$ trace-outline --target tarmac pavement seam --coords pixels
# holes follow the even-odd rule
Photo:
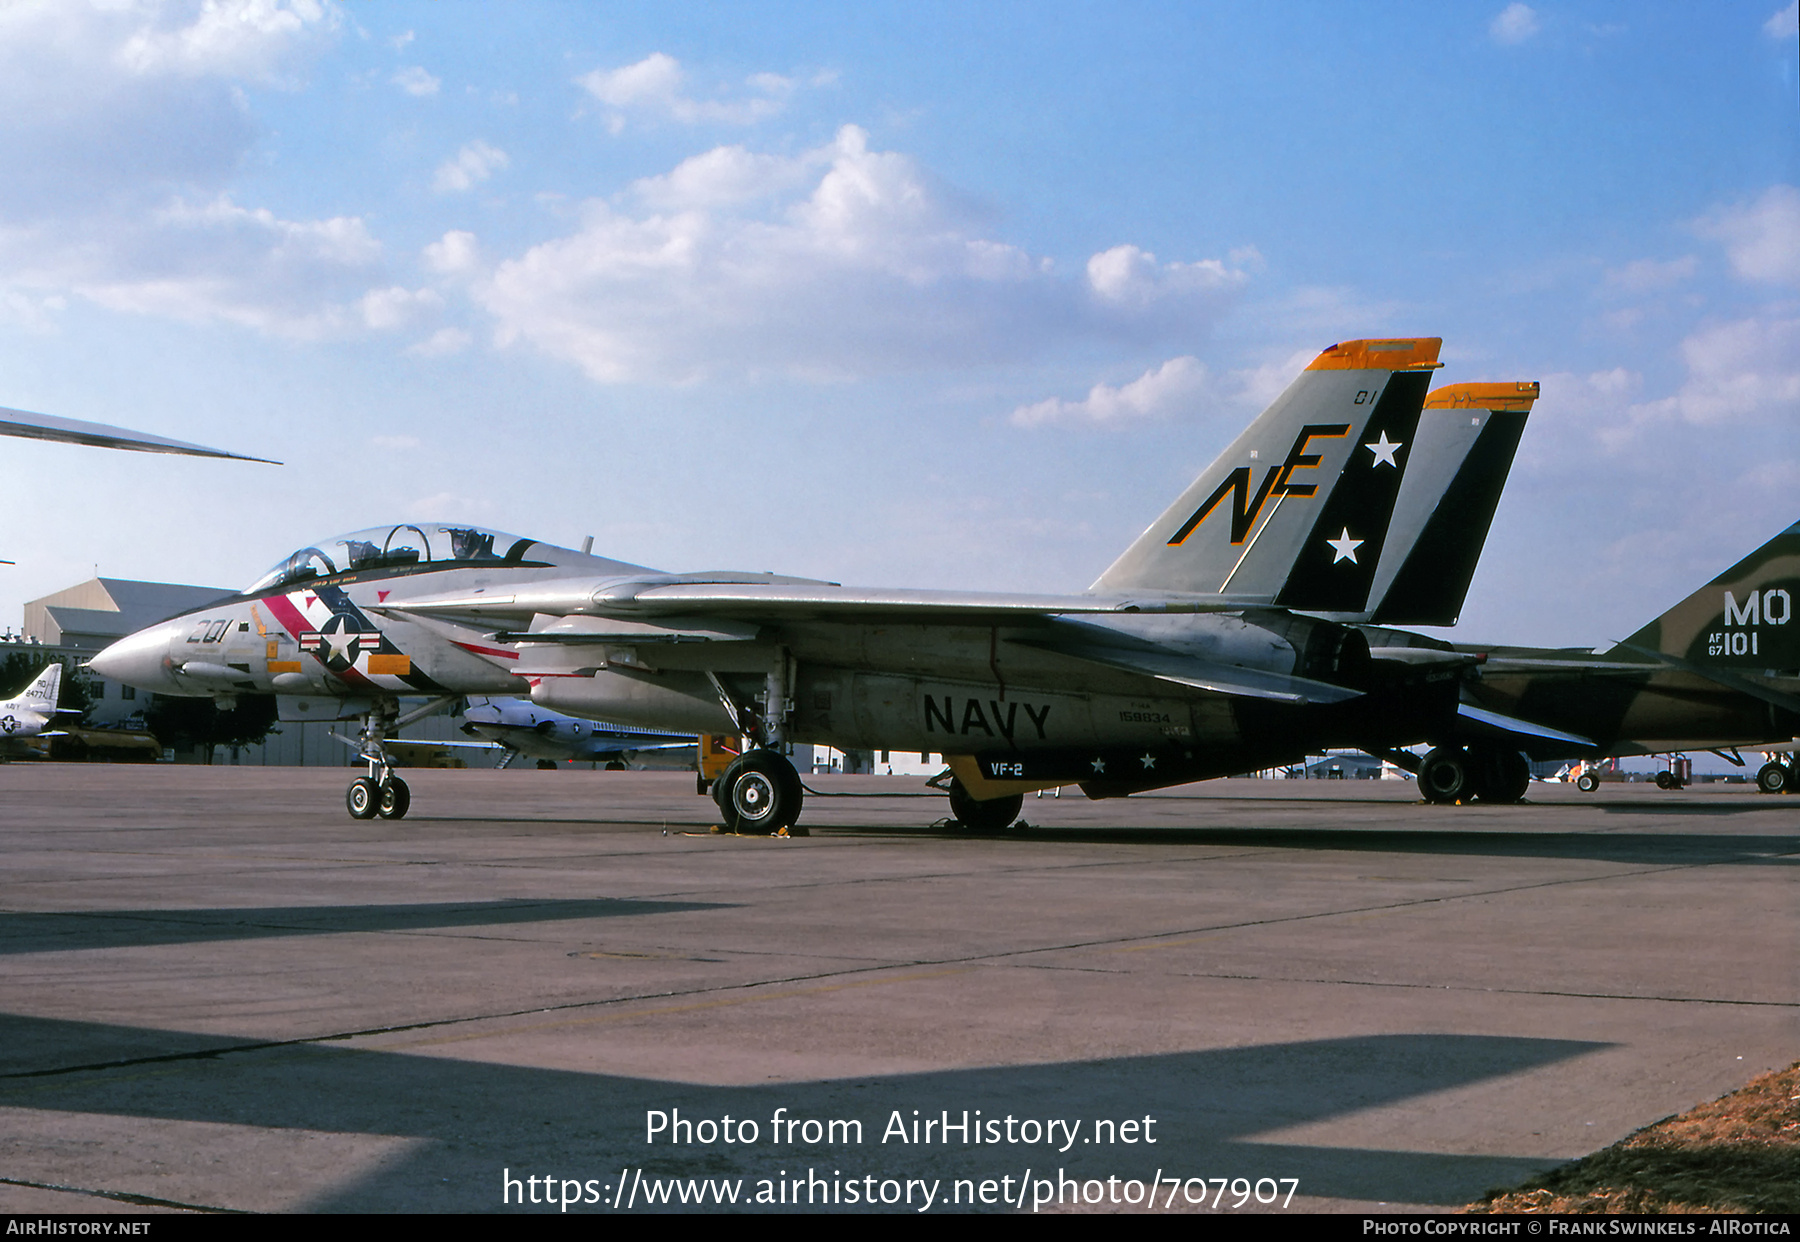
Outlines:
[[[1547,989],[1491,987],[1472,987],[1467,985],[1380,980],[1181,970],[1162,972],[1176,978],[1418,990],[1438,992],[1461,992],[1485,995],[1507,995],[1699,1005],[1772,1007],[1800,1010],[1800,1002],[1708,997],[1650,995]],[[1125,973],[1104,967],[1021,962],[1008,965],[1021,969],[1101,973]]]
[[[472,1022],[501,1021],[531,1013],[615,1006],[650,1000],[718,992],[738,992],[876,971],[915,969],[925,966],[971,966],[984,963],[993,964],[1039,965],[1016,960],[1034,955],[1109,947],[1113,952],[1175,946],[1181,940],[1165,945],[1150,943],[1177,936],[1191,938],[1223,931],[1303,922],[1322,918],[1384,912],[1430,906],[1473,897],[1487,897],[1544,888],[1697,869],[1718,865],[1712,861],[1653,868],[1637,868],[1591,876],[1546,880],[1463,893],[1428,896],[1366,906],[1255,919],[1161,932],[1020,948],[960,957],[873,962],[845,969],[771,979],[743,981],[690,990],[582,1000],[554,1006],[486,1014],[464,1015],[344,1032],[320,1034],[284,1041],[264,1041],[227,1048],[84,1066],[51,1068],[0,1076],[0,1080],[79,1071],[279,1047],[368,1037]],[[387,929],[374,935],[427,936],[436,938],[517,939],[512,937],[472,937],[465,931]],[[1402,986],[1432,990],[1439,985],[1400,985],[1348,980],[1282,980],[1291,982],[1375,986]],[[326,935],[339,933],[325,929],[271,922],[267,927]],[[1737,1002],[1699,998],[1666,998],[1687,1003],[1760,1004],[1787,1007],[1778,1002]],[[712,889],[636,895],[635,900],[666,899],[672,896],[694,896]],[[1216,975],[1172,971],[1185,977],[1257,980],[1260,976]],[[1493,991],[1514,994],[1538,994],[1531,990],[1461,989],[1445,986],[1443,990]],[[1591,999],[1615,999],[1605,994],[1593,994]],[[143,920],[143,912],[130,912],[130,917]],[[960,872],[938,878],[962,878]],[[174,918],[167,920],[178,924],[191,921]],[[554,899],[542,899],[538,904],[553,904]],[[1546,991],[1542,995],[1564,995]]]
[[[247,1210],[218,1206],[187,1203],[131,1193],[10,1178],[0,1177],[0,1184],[98,1198],[145,1207],[158,1207],[176,1210],[218,1214],[249,1214]]]
[[[954,958],[877,961],[845,969],[771,979],[749,980],[686,990],[574,1001],[559,1005],[485,1014],[464,1015],[279,1041],[261,1041],[240,1045],[103,1063],[0,1074],[0,1081],[100,1070],[373,1037],[480,1022],[503,1021],[528,1015],[602,1007],[611,1011],[621,1005],[713,993],[737,993],[874,972],[915,970],[927,966],[951,966],[965,969],[984,964],[1047,970],[1082,970],[1113,974],[1097,967],[1085,968],[1018,960],[1035,955],[1101,947],[1120,952],[1180,945],[1189,941],[1157,943],[1170,936],[1198,938],[1214,932],[1307,921],[1324,917],[1391,911],[1563,885],[1697,869],[1718,864],[1709,862],[1610,872],[1602,875],[1541,881],[1458,894],[1439,895],[1361,907],[1241,921],[1173,931],[1015,949]],[[1452,991],[1693,1004],[1746,1005],[1800,1009],[1791,1003],[1686,997],[1653,997],[1530,989],[1485,989],[1443,985],[1344,979],[1315,979],[1221,973],[1174,971],[1181,977],[1438,991]],[[584,1025],[596,1022],[820,993],[860,984],[844,983],[756,997],[732,997],[686,1006],[603,1014],[533,1025],[529,1029]],[[469,933],[438,930],[391,930],[380,934],[465,938]],[[473,1035],[411,1042],[402,1046],[427,1046],[484,1037]],[[961,972],[954,970],[905,976],[892,982]],[[514,939],[509,937],[473,937],[477,939]],[[301,932],[318,930],[299,924]],[[288,924],[269,924],[285,930]]]

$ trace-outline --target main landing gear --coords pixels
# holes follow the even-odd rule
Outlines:
[[[953,820],[965,831],[977,835],[991,835],[1003,832],[1018,819],[1023,803],[1023,794],[1018,794],[982,801],[976,800],[958,778],[952,777],[947,790]]]
[[[1529,786],[1530,774],[1528,762],[1520,752],[1480,745],[1467,748],[1448,746],[1435,748],[1424,757],[1418,772],[1419,791],[1427,801],[1438,804],[1455,804],[1476,800],[1486,803],[1515,803],[1522,799]]]
[[[807,836],[809,831],[797,823],[805,794],[798,773],[787,757],[772,749],[754,749],[746,752],[733,761],[712,785],[711,792],[721,812],[723,826],[727,831],[756,835],[770,835],[786,830],[788,836]]]
[[[1769,761],[1760,768],[1756,777],[1756,783],[1760,792],[1773,794],[1797,792],[1797,785],[1800,785],[1800,773],[1796,773],[1796,766],[1783,763],[1779,761]]]
[[[410,790],[405,781],[396,775],[383,743],[386,735],[398,729],[396,702],[381,703],[365,715],[360,738],[360,755],[367,763],[368,775],[354,779],[346,792],[346,804],[350,815],[357,820],[380,818],[394,820],[404,818],[410,807]]]
[[[788,694],[788,662],[784,654],[781,666],[766,675],[761,710],[739,697],[715,674],[706,674],[728,716],[736,722],[738,730],[757,746],[737,756],[711,785],[711,792],[720,812],[724,831],[755,835],[783,834],[794,837],[810,835],[808,830],[797,823],[805,795],[798,772],[781,751],[791,704]],[[703,776],[700,789],[706,788]]]

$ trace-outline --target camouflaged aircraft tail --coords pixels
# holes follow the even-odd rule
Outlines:
[[[1366,615],[1370,591],[1413,446],[1423,402],[1442,341],[1436,337],[1344,342],[1329,348],[1109,567],[1090,589],[1101,592],[1155,591],[1200,594],[1322,613]]]
[[[1796,523],[1624,641],[1626,646],[1666,655],[1700,670],[1708,668],[1785,676],[1800,676],[1800,622],[1794,617],[1794,601],[1800,594],[1800,523]]]

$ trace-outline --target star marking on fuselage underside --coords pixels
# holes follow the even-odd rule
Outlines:
[[[1355,552],[1365,541],[1351,538],[1346,526],[1338,539],[1326,541],[1328,545],[1333,548],[1335,554],[1333,564],[1346,560],[1357,563]]]
[[[1155,758],[1152,754],[1148,753],[1141,757],[1141,762],[1146,770],[1154,768]]]
[[[1104,773],[1105,769],[1105,762],[1102,758],[1097,758],[1092,761],[1092,768],[1095,773]]]
[[[1376,442],[1368,443],[1363,446],[1371,451],[1374,456],[1373,466],[1386,465],[1397,469],[1396,452],[1404,446],[1404,442],[1389,442],[1384,429]]]

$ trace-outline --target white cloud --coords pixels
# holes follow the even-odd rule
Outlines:
[[[1790,0],[1789,4],[1769,17],[1763,27],[1764,34],[1771,38],[1782,39],[1794,38],[1800,30],[1800,0]]]
[[[1734,271],[1745,280],[1800,285],[1800,189],[1786,185],[1776,185],[1767,190],[1751,205],[1721,209],[1695,224],[1697,233],[1723,242]]]
[[[0,5],[0,165],[0,222],[93,214],[150,191],[165,198],[171,188],[217,190],[238,170],[256,138],[240,85],[282,81],[336,33],[336,11],[310,2],[216,2],[199,5],[150,4],[20,3]]]
[[[625,107],[652,101],[665,104],[678,96],[684,75],[677,60],[659,51],[639,62],[611,71],[596,69],[578,80],[593,96],[602,102],[617,107]]]
[[[623,129],[628,114],[633,112],[688,124],[710,122],[745,125],[771,117],[783,109],[796,86],[791,79],[771,73],[752,74],[745,83],[751,94],[735,99],[696,100],[684,93],[685,73],[678,60],[659,51],[634,64],[611,70],[596,69],[576,80],[595,99],[607,107],[607,125],[615,134]]]
[[[1688,379],[1672,400],[1674,412],[1690,424],[1711,425],[1729,421],[1771,421],[1787,430],[1800,424],[1800,320],[1751,318],[1714,326],[1691,335],[1682,343],[1682,354],[1688,368]]]
[[[115,310],[195,321],[226,321],[281,335],[314,337],[361,322],[353,304],[377,274],[381,250],[357,216],[295,221],[234,203],[225,191],[258,139],[242,88],[245,84],[286,85],[311,55],[335,38],[342,23],[337,7],[314,0],[204,0],[200,3],[11,4],[0,12],[0,168],[0,297],[46,303],[74,295]]]
[[[326,220],[284,221],[265,208],[241,208],[223,196],[198,207],[178,199],[155,215],[156,223],[208,234],[206,245],[217,247],[226,236],[246,238],[251,253],[265,254],[277,261],[317,261],[333,265],[364,266],[377,260],[381,248],[359,217],[336,217]]]
[[[417,97],[424,97],[434,95],[440,90],[441,81],[420,66],[409,66],[403,68],[394,74],[391,81],[407,94]]]
[[[1070,401],[1054,398],[1014,409],[1009,419],[1016,426],[1033,427],[1056,422],[1089,423],[1107,425],[1166,416],[1192,404],[1208,389],[1208,369],[1191,355],[1172,359],[1119,387],[1096,383],[1083,400]]]
[[[433,188],[439,192],[464,192],[490,177],[494,172],[508,167],[510,161],[505,152],[482,141],[476,140],[464,145],[453,158],[439,167],[434,177]]]
[[[1627,396],[1641,387],[1642,378],[1640,374],[1621,367],[1616,367],[1608,370],[1591,373],[1586,379],[1587,385],[1595,392],[1609,398],[1619,398]]]
[[[1233,372],[1233,378],[1241,393],[1241,399],[1247,408],[1259,411],[1268,407],[1322,351],[1318,348],[1302,347],[1291,351],[1284,358],[1256,367]]]
[[[181,199],[137,222],[113,220],[93,232],[51,234],[42,229],[0,230],[0,283],[38,293],[70,293],[113,310],[195,322],[222,321],[292,338],[338,334],[359,318],[346,309],[377,271],[381,249],[359,217],[297,222],[279,218],[267,210],[242,208],[224,197],[196,206]]]
[[[423,313],[433,312],[442,306],[443,297],[432,289],[409,290],[398,285],[384,289],[370,290],[357,302],[366,326],[379,331],[387,331],[405,326]]]
[[[1608,270],[1605,274],[1606,284],[1630,293],[1646,293],[1668,288],[1692,278],[1698,269],[1698,258],[1690,255],[1675,260],[1663,261],[1648,259],[1634,260],[1618,268]]]
[[[447,327],[438,330],[430,337],[407,348],[406,352],[413,355],[428,357],[445,356],[459,352],[468,347],[472,341],[471,334],[462,329]]]
[[[598,200],[587,203],[580,229],[499,264],[472,290],[479,304],[496,318],[500,343],[523,342],[576,363],[597,381],[683,381],[723,372],[774,372],[830,378],[1035,357],[1078,340],[1122,339],[1141,344],[1202,334],[1231,302],[1247,277],[1217,261],[1164,263],[1134,246],[1119,246],[1090,262],[1087,280],[1061,278],[1049,262],[976,232],[974,225],[908,156],[870,150],[863,130],[846,125],[829,144],[797,156],[772,158],[725,147],[689,161],[666,176],[636,183],[632,198],[663,208],[636,214]],[[445,271],[472,255],[473,241],[444,239],[427,259]],[[782,191],[746,198],[759,180]]]
[[[1088,260],[1086,271],[1090,288],[1100,300],[1117,306],[1148,307],[1163,300],[1171,293],[1204,292],[1234,288],[1244,282],[1242,272],[1230,269],[1217,259],[1192,263],[1158,264],[1155,255],[1127,243],[1096,254]]]
[[[168,73],[189,76],[224,76],[262,81],[277,81],[297,45],[322,41],[335,33],[342,19],[336,7],[317,0],[205,0],[192,21],[183,25],[180,13],[193,11],[191,6],[148,4],[94,5],[94,9],[110,9],[136,28],[116,51],[116,62],[132,72],[142,74]]]
[[[806,180],[829,155],[829,148],[821,148],[798,159],[755,153],[736,145],[719,147],[685,160],[667,174],[640,179],[631,186],[631,194],[648,207],[665,210],[706,209],[770,199],[791,191]]]
[[[0,290],[0,323],[36,332],[46,332],[52,328],[56,315],[66,308],[66,298],[54,295],[43,297],[33,296],[14,290]]]
[[[1540,446],[1556,445],[1556,453],[1566,453],[1571,439],[1589,438],[1596,447],[1615,457],[1640,458],[1651,471],[1666,469],[1670,436],[1692,435],[1682,428],[1702,427],[1754,436],[1757,427],[1775,435],[1770,444],[1791,444],[1791,428],[1800,423],[1800,319],[1752,317],[1710,326],[1689,335],[1679,346],[1686,376],[1671,394],[1642,401],[1643,376],[1621,367],[1581,376],[1555,375],[1543,379],[1544,402],[1535,419],[1555,425],[1555,435],[1539,440]]]
[[[454,230],[446,233],[439,241],[423,247],[422,257],[427,267],[436,272],[447,275],[461,275],[474,271],[480,263],[479,248],[475,235],[469,231]]]
[[[1489,34],[1494,41],[1506,46],[1516,46],[1530,39],[1539,32],[1540,26],[1536,12],[1529,6],[1516,0],[1496,15],[1489,25]]]

